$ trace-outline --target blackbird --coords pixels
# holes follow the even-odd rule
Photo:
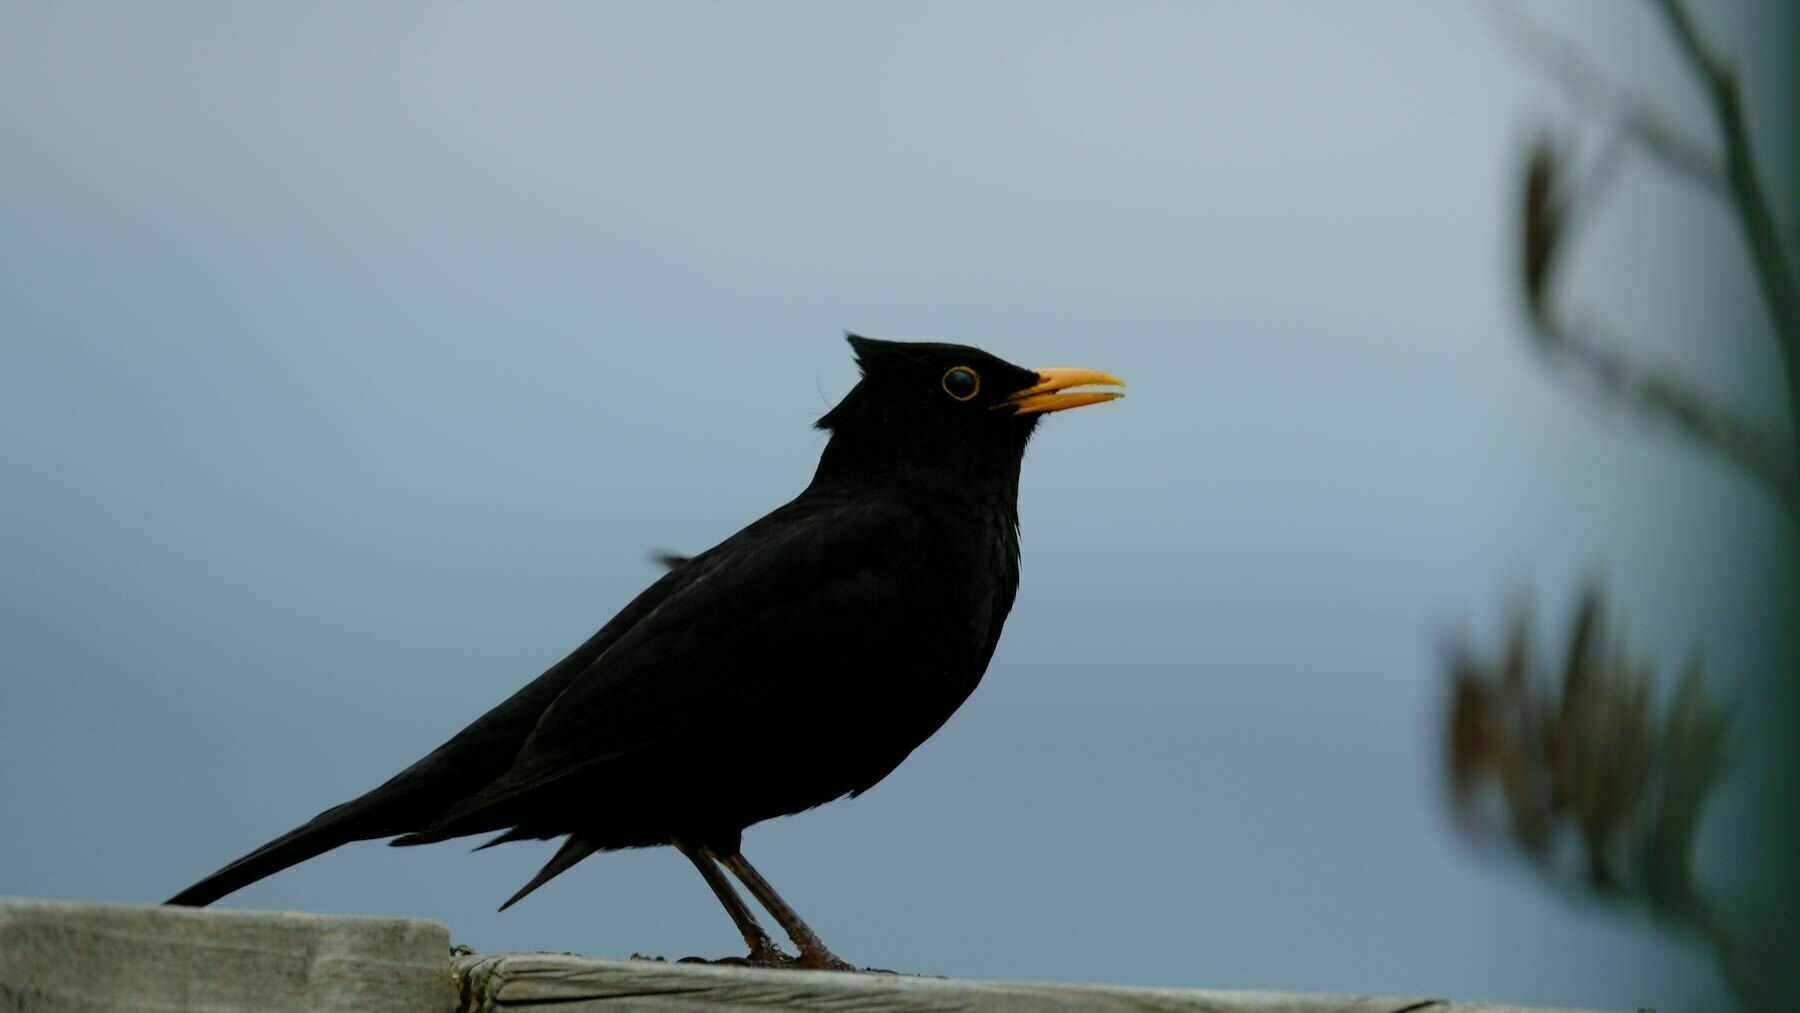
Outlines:
[[[501,911],[596,851],[671,845],[694,864],[742,933],[754,964],[848,969],[740,853],[746,827],[870,790],[938,729],[975,689],[993,654],[1020,581],[1017,497],[1023,452],[1043,414],[1118,398],[1120,393],[1075,388],[1123,383],[1087,368],[1024,369],[972,347],[949,343],[884,341],[848,333],[861,375],[854,388],[814,425],[830,433],[811,482],[797,496],[703,553],[666,559],[669,569],[573,652],[407,769],[225,866],[165,902],[198,907],[348,842],[386,838],[401,847],[500,831],[479,849],[514,840],[567,838],[543,869],[504,904]],[[799,951],[791,958],[773,943],[719,867],[729,870],[785,930]]]

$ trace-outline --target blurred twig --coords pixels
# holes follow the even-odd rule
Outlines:
[[[1603,175],[1578,190],[1570,184],[1569,159],[1545,139],[1534,144],[1526,163],[1521,212],[1521,281],[1537,348],[1558,365],[1588,381],[1612,401],[1711,450],[1767,487],[1800,520],[1800,442],[1735,416],[1679,376],[1639,366],[1617,350],[1617,342],[1600,340],[1591,328],[1577,327],[1558,311],[1551,296],[1556,273],[1576,212],[1591,210],[1609,177]],[[1800,354],[1793,280],[1780,239],[1755,173],[1734,77],[1710,54],[1677,0],[1660,0],[1694,70],[1708,85],[1728,148],[1723,166],[1673,129],[1645,103],[1622,99],[1611,99],[1626,133],[1665,164],[1716,191],[1722,179],[1743,224],[1786,367],[1790,424],[1800,428]],[[1592,97],[1608,90],[1572,49],[1532,29],[1514,27],[1546,47],[1538,57],[1569,90]]]

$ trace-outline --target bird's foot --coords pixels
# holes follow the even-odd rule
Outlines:
[[[766,950],[754,951],[745,956],[730,956],[713,959],[697,956],[680,957],[675,963],[721,966],[733,966],[780,970],[826,970],[899,976],[901,972],[880,968],[859,968],[828,953],[821,955],[813,960],[789,955],[777,947],[772,946]],[[634,959],[662,961],[660,957],[651,958],[633,954]]]
[[[799,958],[791,957],[772,941],[764,939],[764,942],[756,947],[743,959],[747,965],[763,967],[779,967],[790,966]]]
[[[772,942],[764,946],[759,946],[743,957],[730,957],[719,959],[716,963],[772,969],[793,967],[798,965],[798,958],[789,955]]]
[[[771,940],[765,938],[752,948],[747,955],[739,957],[735,956],[711,959],[695,956],[680,958],[679,963],[690,963],[742,966],[773,969],[782,968],[792,968],[800,966],[800,958],[790,956]]]
[[[820,970],[879,973],[896,973],[879,969],[859,968],[827,951],[791,956],[773,944],[765,948],[760,947],[741,957],[725,957],[714,959],[692,956],[681,958],[678,963],[740,966],[767,969]]]
[[[861,970],[822,947],[815,949],[803,949],[801,955],[795,962],[795,966],[807,969],[841,971],[856,971]]]

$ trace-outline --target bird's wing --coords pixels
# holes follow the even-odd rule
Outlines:
[[[727,722],[750,721],[802,693],[830,691],[830,679],[856,677],[856,660],[889,656],[917,632],[898,612],[918,610],[921,521],[893,503],[875,502],[815,505],[776,513],[683,565],[677,573],[687,578],[586,667],[543,713],[509,770],[407,843],[457,835],[492,807],[584,769],[677,739],[694,739]]]

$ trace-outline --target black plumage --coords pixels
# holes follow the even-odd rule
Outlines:
[[[385,838],[400,846],[499,832],[486,846],[523,839],[568,838],[550,862],[503,909],[595,851],[671,844],[695,863],[743,933],[756,963],[788,963],[718,869],[728,868],[789,932],[806,967],[845,967],[740,855],[741,832],[751,825],[866,791],[892,771],[960,706],[984,675],[1020,581],[1016,498],[1024,450],[1042,414],[1120,396],[1072,388],[1121,381],[1086,369],[1025,370],[974,348],[954,344],[880,341],[849,335],[863,377],[817,425],[831,432],[812,481],[798,496],[703,553],[664,559],[670,569],[575,651],[425,757],[375,789],[325,812],[184,890],[166,903],[202,906],[253,882],[350,841]]]

